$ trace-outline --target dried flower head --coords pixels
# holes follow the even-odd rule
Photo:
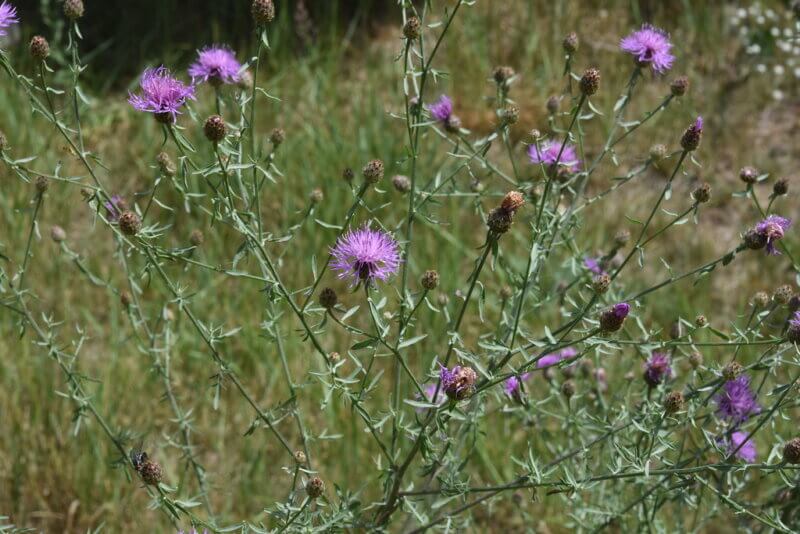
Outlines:
[[[427,270],[421,278],[421,284],[424,289],[429,291],[433,290],[438,287],[439,281],[439,273],[434,270]]]
[[[743,367],[739,363],[734,361],[729,363],[723,368],[722,372],[722,376],[725,381],[731,381],[736,379],[743,371]]]
[[[297,450],[299,451],[295,451],[293,456],[296,463],[300,465],[302,465],[306,463],[307,459],[305,452],[301,450]]]
[[[305,485],[305,489],[307,494],[311,499],[315,499],[319,497],[324,493],[325,485],[323,481],[320,477],[316,476],[309,479]]]
[[[518,106],[514,104],[508,104],[506,107],[499,111],[498,115],[499,117],[501,126],[505,127],[510,126],[518,122],[520,113],[520,110]]]
[[[366,164],[362,169],[362,173],[366,182],[372,184],[379,182],[384,177],[384,164],[382,160],[378,159],[373,159]]]
[[[499,85],[507,85],[510,81],[516,74],[513,68],[509,66],[499,66],[494,69],[493,74],[493,78],[495,82]]]
[[[175,164],[167,153],[162,151],[156,157],[156,162],[161,173],[162,173],[166,176],[171,177],[175,175],[177,171]]]
[[[599,317],[600,327],[603,332],[616,332],[621,328],[630,310],[630,306],[626,303],[618,303],[611,308],[604,311]]]
[[[313,189],[309,195],[309,199],[312,204],[317,204],[321,203],[324,199],[324,191],[318,187]]]
[[[567,380],[561,384],[561,393],[568,399],[572,397],[576,392],[576,383],[572,380]]]
[[[686,129],[681,139],[681,146],[686,152],[696,150],[699,146],[701,139],[704,125],[702,117],[698,116],[695,121],[690,127]]]
[[[721,418],[726,419],[736,424],[740,424],[747,420],[751,415],[759,413],[760,409],[755,396],[750,389],[750,381],[747,375],[742,375],[731,381],[725,382],[721,392],[713,398],[717,404],[717,413]]]
[[[706,181],[695,188],[692,193],[692,198],[694,202],[698,204],[705,203],[709,201],[711,197],[711,186]]]
[[[418,38],[420,34],[422,25],[420,19],[415,16],[410,16],[407,20],[403,28],[403,34],[405,38],[410,40],[414,40]]]
[[[700,314],[695,317],[695,326],[698,328],[702,328],[708,325],[708,320],[706,316],[702,314]]]
[[[692,368],[696,369],[702,365],[703,361],[703,355],[699,352],[695,351],[689,355],[689,362]]]
[[[84,5],[82,0],[64,0],[63,9],[65,15],[68,19],[72,20],[76,20],[84,16]]]
[[[504,197],[501,203],[500,207],[505,210],[513,214],[522,206],[525,204],[525,197],[521,192],[517,191],[509,191]]]
[[[145,484],[154,486],[159,484],[163,477],[163,470],[159,463],[148,459],[139,465],[138,471]]]
[[[683,408],[685,400],[683,394],[679,391],[672,391],[665,396],[664,401],[664,408],[667,413],[672,414],[679,412]]]
[[[29,45],[29,51],[33,59],[39,61],[44,61],[50,54],[50,49],[48,41],[42,36],[37,35],[32,38]]]
[[[353,181],[355,177],[355,174],[352,168],[348,167],[347,166],[344,170],[343,168],[342,176],[343,180],[344,180],[349,183]]]
[[[658,143],[660,144],[655,144],[650,147],[649,154],[652,160],[657,162],[662,160],[666,157],[668,149],[667,149],[666,145]]]
[[[65,230],[61,227],[55,224],[51,229],[51,238],[54,242],[59,243],[65,240],[67,236]]]
[[[251,7],[251,14],[256,25],[263,25],[272,21],[275,17],[275,8],[273,0],[253,0]]]
[[[319,295],[319,302],[322,307],[326,309],[330,309],[336,306],[338,302],[338,296],[336,292],[333,288],[327,287],[322,289]]]
[[[49,186],[49,180],[44,176],[38,176],[35,182],[36,191],[40,194],[44,194],[48,190]]]
[[[683,96],[688,90],[690,86],[690,82],[687,76],[680,76],[673,80],[670,86],[671,94],[677,97]]]
[[[789,441],[784,445],[783,454],[783,458],[786,463],[791,464],[800,464],[800,437],[796,437]]]
[[[598,91],[600,79],[601,78],[599,69],[593,67],[585,70],[579,82],[579,85],[582,93],[586,96],[593,95]]]
[[[757,235],[764,239],[767,253],[771,255],[778,255],[781,253],[775,248],[775,243],[784,237],[784,233],[792,224],[792,220],[776,215],[770,215],[758,223],[754,229]]]
[[[409,192],[411,189],[411,182],[408,176],[402,175],[395,175],[392,179],[392,183],[397,191],[404,194]]]
[[[196,61],[189,67],[188,72],[194,83],[205,82],[215,86],[226,84],[234,84],[238,82],[241,77],[240,73],[242,66],[236,58],[235,53],[229,48],[225,46],[214,45],[198,51],[198,56]]]
[[[373,230],[366,226],[347,233],[340,237],[335,245],[331,250],[332,259],[331,268],[339,272],[339,278],[350,280],[352,286],[362,283],[371,284],[377,280],[385,281],[392,275],[396,273],[401,262],[397,243],[392,236],[381,230]]]
[[[575,32],[571,32],[566,35],[562,42],[562,46],[565,52],[570,55],[574,54],[578,50],[579,46],[579,37]]]
[[[645,364],[644,371],[644,379],[648,386],[654,387],[672,377],[673,373],[671,366],[671,360],[668,354],[656,352],[654,352]]]
[[[672,45],[666,32],[649,24],[644,24],[640,30],[635,31],[620,41],[620,49],[634,56],[637,65],[641,67],[651,67],[653,71],[660,74],[665,72],[671,68],[675,58],[671,53]]]
[[[629,241],[631,236],[630,232],[626,229],[622,229],[617,232],[614,236],[614,247],[619,248],[624,247]]]
[[[118,219],[119,229],[125,234],[129,236],[133,236],[137,234],[141,228],[142,224],[140,217],[134,211],[126,211],[121,213]]]
[[[223,118],[218,115],[211,115],[204,123],[203,129],[205,137],[211,142],[216,144],[224,140],[227,132],[227,127]]]
[[[190,242],[193,246],[198,247],[202,245],[204,241],[204,235],[202,231],[198,229],[194,229],[190,234],[189,238]]]
[[[140,95],[130,93],[128,101],[136,110],[154,114],[158,121],[164,123],[173,123],[180,109],[188,99],[194,99],[194,86],[187,85],[173,77],[167,69],[163,67],[152,69],[146,69],[142,75],[140,82],[141,91]]]
[[[592,279],[592,288],[595,293],[599,294],[603,294],[607,291],[610,286],[611,282],[611,277],[606,272],[601,274],[597,275]]]
[[[785,284],[776,288],[773,294],[774,299],[781,304],[788,304],[794,293],[791,285]]]
[[[762,308],[766,306],[769,302],[769,296],[765,291],[760,291],[753,294],[752,301],[754,305]]]
[[[280,146],[285,140],[285,131],[281,128],[276,127],[272,131],[270,137],[270,142],[276,147]]]
[[[475,371],[471,368],[466,366],[456,366],[451,370],[441,366],[440,373],[441,388],[450,399],[457,400],[462,400],[468,397],[473,393],[477,375]]]

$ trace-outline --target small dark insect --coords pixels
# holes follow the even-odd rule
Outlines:
[[[148,460],[148,456],[146,452],[136,450],[132,449],[130,452],[130,459],[134,467],[137,471],[140,470],[141,466]]]

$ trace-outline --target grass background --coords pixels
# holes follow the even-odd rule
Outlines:
[[[603,72],[602,87],[592,103],[607,114],[585,124],[589,154],[596,154],[611,124],[608,113],[631,73],[631,61],[616,50],[619,37],[646,20],[670,30],[678,58],[672,73],[690,76],[691,92],[646,126],[621,147],[618,168],[609,157],[593,177],[590,190],[598,192],[646,156],[654,142],[676,147],[682,129],[700,112],[709,124],[697,160],[681,178],[665,208],[676,213],[688,205],[688,194],[699,180],[711,182],[715,195],[698,222],[675,227],[647,258],[644,270],[628,273],[627,288],[642,287],[667,275],[658,255],[682,272],[735,246],[740,233],[757,219],[755,211],[731,194],[742,189],[737,169],[749,163],[776,177],[798,168],[798,92],[777,103],[770,95],[775,82],[770,76],[742,78],[743,59],[725,7],[715,2],[535,2],[479,2],[461,13],[435,65],[444,71],[433,93],[451,94],[465,127],[479,134],[492,129],[495,113],[485,98],[494,91],[489,79],[493,66],[511,64],[520,75],[510,94],[522,110],[513,132],[518,160],[531,178],[536,170],[523,164],[528,130],[548,130],[545,100],[562,89],[560,41],[568,31],[577,30],[582,40],[575,70],[597,65]],[[310,20],[298,16],[297,3],[280,4],[260,85],[281,101],[261,100],[258,123],[265,142],[271,127],[282,126],[288,135],[275,160],[284,177],[264,195],[265,227],[277,233],[302,219],[312,188],[321,187],[325,197],[312,216],[327,222],[341,221],[352,195],[340,172],[377,156],[387,162],[387,177],[404,171],[404,123],[391,115],[402,108],[399,15],[394,2],[332,2],[307,3]],[[16,523],[52,532],[82,532],[105,523],[111,532],[135,529],[143,520],[164,521],[156,512],[146,511],[147,497],[111,466],[116,454],[91,422],[72,435],[73,405],[56,392],[65,391],[62,376],[5,309],[0,312],[0,511]],[[116,288],[124,287],[124,277],[107,231],[95,226],[77,188],[53,184],[46,196],[28,280],[37,293],[36,309],[62,320],[65,337],[81,326],[89,338],[78,366],[95,380],[93,400],[117,427],[133,430],[167,469],[167,479],[191,495],[193,480],[165,438],[176,430],[148,357],[138,346],[115,292],[88,284],[67,256],[47,237],[52,224],[66,228],[69,247],[81,255],[89,269]],[[115,3],[88,7],[86,84],[92,105],[84,112],[86,143],[109,167],[104,183],[130,200],[149,188],[162,139],[156,124],[129,109],[125,96],[143,65],[163,63],[183,72],[196,49],[210,42],[230,42],[244,59],[253,51],[245,1],[223,11],[212,2],[188,13],[175,2],[161,2],[155,11],[144,5],[116,17],[101,15]],[[214,369],[186,320],[175,314],[174,385],[185,407],[192,407],[199,458],[210,474],[214,507],[227,519],[256,519],[274,500],[282,498],[290,477],[280,466],[278,446],[262,431],[242,438],[252,418],[242,399],[225,389],[218,410],[212,408],[209,376]],[[257,284],[171,265],[169,272],[195,291],[193,301],[207,322],[240,330],[223,348],[264,407],[287,399],[274,346],[260,334],[266,308]],[[322,403],[320,385],[305,373],[320,364],[297,333],[297,322],[287,315],[280,319],[294,376],[306,376],[299,400],[311,431],[341,436],[312,444],[326,480],[353,491],[371,478],[376,450],[343,402]],[[688,281],[648,299],[638,315],[645,324],[669,326],[676,318],[705,313],[719,329],[740,318],[752,293],[795,281],[787,262],[744,259],[694,286]],[[413,281],[427,268],[437,268],[452,308],[468,274],[483,233],[474,202],[490,206],[505,187],[496,177],[480,175],[487,197],[452,197],[431,210],[439,224],[418,225],[411,272]],[[68,174],[81,175],[81,167],[41,117],[31,115],[25,96],[4,77],[0,81],[0,123],[15,157],[37,154],[36,168],[51,169],[60,161]],[[607,248],[615,232],[647,214],[665,179],[655,170],[616,193],[601,207],[588,211],[575,239],[588,255]],[[35,190],[4,169],[0,171],[0,249],[13,271],[22,259]],[[496,428],[483,428],[473,478],[489,484],[514,477],[514,465],[502,460],[525,449],[531,430],[513,419],[488,418],[508,439],[490,439]],[[274,247],[285,281],[295,289],[312,282],[311,257],[321,257],[336,234],[309,219],[291,242]],[[227,264],[238,246],[230,234],[197,216],[156,210],[155,219],[171,226],[165,241],[184,246],[192,229],[202,228],[207,238],[198,256],[211,264]],[[487,322],[496,321],[504,311],[498,293],[527,255],[527,233],[518,231],[503,243],[503,263],[482,278],[487,290]],[[483,524],[513,530],[533,516],[540,528],[563,531],[565,506],[558,498],[544,498],[517,514],[497,514]],[[402,222],[407,203],[388,183],[367,198],[376,215],[390,228]],[[654,108],[667,92],[669,79],[648,76],[638,87],[629,117]],[[23,6],[22,44],[35,31],[52,32],[51,45],[58,49],[58,25],[48,27],[48,4]],[[421,164],[422,178],[431,178],[446,159],[447,144],[427,133]],[[631,360],[606,361],[612,395],[628,400],[624,377]],[[430,337],[418,345],[411,364],[421,372],[443,343]],[[534,332],[561,320],[551,308],[525,315],[525,330]],[[156,314],[166,298],[162,285],[144,284],[143,305]],[[566,259],[542,281],[543,291],[571,278],[573,267]],[[213,111],[213,93],[202,87],[191,113],[202,118]],[[21,43],[6,46],[19,71],[34,76]],[[445,313],[425,309],[421,318],[434,331],[445,331]],[[332,330],[321,338],[344,355],[351,340]],[[487,329],[474,313],[463,331],[468,342]],[[797,218],[797,206],[792,193],[777,204],[780,214]],[[160,199],[173,206],[179,197],[164,187]],[[186,134],[202,147],[200,128],[192,125]],[[337,286],[350,306],[362,298]],[[458,177],[459,188],[467,191],[472,178],[465,173]],[[496,146],[490,154],[506,169],[508,163]],[[364,503],[377,497],[375,483],[363,493]],[[54,57],[57,81],[69,79]],[[764,200],[771,190],[771,180],[757,189]],[[280,428],[292,437],[293,423],[287,418]],[[709,365],[723,356],[709,350],[705,355]],[[369,400],[376,410],[387,400],[379,395]],[[554,430],[540,421],[542,437]],[[538,443],[543,452],[559,443]]]

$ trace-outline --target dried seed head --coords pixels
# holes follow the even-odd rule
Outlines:
[[[409,177],[404,175],[395,175],[392,179],[392,183],[396,190],[401,193],[405,194],[411,190],[411,183]]]
[[[32,38],[29,45],[29,50],[32,58],[38,61],[44,61],[50,54],[50,49],[48,41],[42,36],[37,35]]]
[[[306,463],[307,459],[306,455],[303,450],[299,450],[294,453],[294,459],[296,463],[301,465]]]
[[[439,273],[434,270],[427,270],[423,275],[421,279],[421,284],[424,289],[429,291],[433,290],[438,286],[439,282]]]
[[[579,83],[581,91],[584,95],[589,96],[593,95],[598,91],[600,80],[600,73],[599,69],[592,67],[584,71]]]
[[[362,170],[363,177],[368,184],[374,184],[380,181],[384,175],[384,164],[382,160],[378,159],[373,159],[364,166]]]
[[[788,304],[790,300],[794,294],[792,287],[789,285],[782,285],[775,289],[773,296],[774,299],[781,304]]]
[[[703,364],[703,355],[699,352],[696,351],[689,355],[689,362],[692,368],[696,369]]]
[[[305,487],[307,495],[312,499],[315,499],[319,497],[323,494],[325,487],[323,480],[319,477],[315,476],[308,480]]]
[[[349,183],[353,181],[355,175],[353,170],[352,169],[352,168],[347,167],[343,170],[342,175],[342,177],[345,181]]]
[[[763,291],[759,291],[754,294],[752,298],[753,304],[759,307],[765,307],[769,302],[769,297],[767,293]]]
[[[571,32],[563,39],[562,46],[565,52],[570,55],[574,54],[579,48],[579,40],[578,36],[575,32]]]
[[[321,188],[314,188],[311,192],[309,196],[310,201],[314,204],[318,204],[324,200],[324,194]]]
[[[251,14],[256,25],[263,25],[272,21],[275,17],[275,8],[273,0],[253,0],[251,7]]]
[[[64,0],[63,9],[65,16],[69,19],[74,21],[80,18],[84,15],[84,5],[82,0]]]
[[[783,458],[786,463],[793,464],[800,464],[800,436],[787,442],[784,447],[783,454]]]
[[[751,250],[758,250],[764,248],[767,244],[768,239],[766,235],[757,231],[756,229],[750,229],[744,234],[743,239],[743,243],[745,247]]]
[[[512,67],[508,66],[499,66],[494,69],[493,74],[493,78],[495,82],[499,85],[506,85],[510,79],[514,77],[516,73]]]
[[[204,235],[202,231],[198,229],[194,229],[190,234],[190,243],[197,247],[201,246],[204,242]]]
[[[55,224],[51,229],[51,238],[54,242],[59,243],[65,240],[67,236],[65,230],[61,227]]]
[[[513,220],[513,214],[501,207],[491,209],[487,218],[487,225],[491,232],[500,235],[506,233],[511,227]]]
[[[119,229],[125,234],[129,236],[135,236],[140,230],[142,225],[141,220],[135,212],[129,210],[123,212],[118,219]]]
[[[672,95],[679,97],[683,96],[687,92],[689,88],[690,84],[688,77],[684,76],[680,76],[672,81],[670,88]]]
[[[49,182],[47,178],[43,176],[40,176],[36,179],[35,186],[38,193],[42,194],[46,192],[49,187]]]
[[[280,146],[285,140],[285,131],[281,128],[276,127],[272,131],[270,137],[270,142],[276,147]]]
[[[574,395],[576,391],[576,383],[572,380],[566,380],[561,386],[561,391],[564,396],[568,399]]]
[[[711,197],[711,187],[709,183],[704,182],[694,189],[692,193],[692,199],[698,204],[705,203],[709,201]]]
[[[525,197],[521,192],[517,191],[509,191],[504,197],[501,203],[500,208],[512,214],[516,212],[519,208],[525,204]]]
[[[471,396],[474,391],[477,378],[477,374],[471,367],[463,366],[457,366],[451,371],[445,368],[442,369],[441,376],[442,388],[447,396],[454,400],[462,400]]]
[[[550,115],[554,115],[558,112],[560,104],[560,98],[554,95],[548,98],[546,102],[546,110]]]
[[[666,395],[664,401],[664,405],[665,411],[669,414],[673,414],[679,412],[683,408],[684,404],[684,398],[683,394],[679,391],[672,391]]]
[[[403,34],[406,39],[413,40],[417,39],[420,35],[422,25],[420,19],[415,16],[410,16],[406,22],[403,28]]]
[[[747,184],[754,184],[759,176],[759,171],[755,168],[751,166],[746,166],[741,168],[739,173],[739,177],[741,181]]]
[[[630,232],[626,229],[622,229],[615,234],[614,239],[614,244],[616,248],[620,248],[625,246],[629,242],[630,238]]]
[[[152,460],[147,460],[141,464],[138,469],[140,475],[145,484],[154,486],[159,484],[163,477],[163,471],[161,465]]]
[[[592,281],[592,287],[596,294],[602,294],[606,292],[611,284],[611,278],[608,274],[604,273],[595,276]]]
[[[722,372],[722,376],[724,380],[729,382],[734,380],[743,372],[743,367],[739,363],[734,361],[729,363],[723,368]]]
[[[773,186],[773,195],[778,196],[787,195],[789,187],[788,186],[788,178],[781,178],[776,181]]]
[[[502,300],[508,300],[512,297],[513,293],[513,291],[511,287],[507,285],[504,285],[500,290],[500,296]]]
[[[166,176],[171,177],[176,174],[176,167],[170,156],[165,152],[160,152],[156,157],[156,161],[160,172]]]
[[[695,321],[695,326],[699,328],[702,328],[708,325],[708,320],[706,316],[701,314],[696,316]]]
[[[223,118],[218,115],[212,115],[205,121],[203,129],[205,135],[208,140],[215,144],[220,142],[225,138],[227,131],[227,127]]]
[[[319,302],[322,307],[326,309],[330,309],[334,307],[338,302],[338,296],[336,292],[333,288],[327,287],[320,292],[319,298]]]
[[[650,158],[654,161],[661,161],[666,157],[667,153],[667,149],[666,145],[662,144],[655,144],[651,146],[649,152]]]
[[[509,126],[517,123],[519,119],[520,111],[518,106],[513,104],[509,104],[499,113],[499,117],[502,125],[505,126]]]

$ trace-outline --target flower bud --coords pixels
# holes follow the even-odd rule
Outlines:
[[[293,455],[294,459],[297,464],[301,465],[306,463],[307,459],[305,452],[301,450],[297,450],[299,451],[295,451]]]
[[[625,246],[629,242],[630,238],[630,232],[626,229],[622,229],[617,232],[614,237],[614,244],[616,248],[620,248]]]
[[[664,405],[665,411],[669,414],[673,414],[679,412],[683,408],[684,404],[684,398],[683,394],[679,391],[672,391],[666,395],[664,401]]]
[[[455,115],[450,115],[445,121],[444,125],[446,130],[451,133],[455,133],[459,132],[462,124],[460,118]]]
[[[190,243],[196,247],[198,247],[202,245],[204,241],[204,235],[202,231],[198,229],[194,229],[190,234]]]
[[[667,154],[667,149],[666,145],[662,144],[655,144],[651,146],[649,152],[650,158],[655,161],[659,161],[665,158]]]
[[[741,181],[749,185],[754,184],[759,176],[759,171],[751,166],[746,166],[741,168],[739,173],[739,177]]]
[[[314,204],[318,204],[324,200],[324,194],[321,188],[314,188],[311,192],[309,196],[310,201]]]
[[[686,129],[681,139],[681,147],[687,152],[696,150],[699,146],[701,139],[704,125],[702,117],[697,117],[694,123]]]
[[[579,47],[579,40],[578,36],[575,32],[571,32],[563,39],[562,46],[565,52],[570,55],[575,53]]]
[[[55,224],[51,229],[51,238],[54,242],[59,243],[65,240],[67,236],[63,228]]]
[[[71,20],[76,20],[84,16],[84,5],[82,0],[64,0],[63,7],[63,11],[66,17]]]
[[[166,176],[171,177],[176,174],[176,167],[174,163],[170,157],[166,152],[160,152],[156,157],[156,162],[161,173]]]
[[[163,471],[160,464],[152,460],[146,460],[139,466],[138,471],[145,484],[154,486],[159,484],[163,477]]]
[[[29,45],[29,50],[32,58],[38,61],[44,61],[50,54],[50,49],[48,41],[42,36],[37,35],[32,38]]]
[[[513,68],[509,66],[499,66],[494,69],[493,74],[493,78],[495,82],[499,85],[504,85],[508,83],[510,79],[515,76],[515,72]]]
[[[285,140],[285,131],[281,128],[274,128],[271,133],[270,137],[270,141],[276,148],[282,144]]]
[[[595,94],[599,88],[600,76],[600,71],[596,68],[592,67],[584,71],[579,83],[581,91],[585,96],[591,96]]]
[[[743,367],[739,363],[734,361],[729,363],[723,368],[722,372],[722,376],[725,381],[729,382],[734,380],[743,372]]]
[[[411,183],[409,177],[404,175],[395,175],[392,179],[392,183],[397,191],[403,194],[408,193],[411,189]]]
[[[513,214],[501,207],[491,209],[487,218],[487,225],[492,232],[499,235],[506,233],[511,227],[513,220]]]
[[[512,296],[513,295],[513,291],[511,287],[507,285],[504,285],[500,290],[500,295],[501,299],[505,301],[509,300]]]
[[[561,384],[561,393],[568,399],[575,395],[576,389],[576,383],[572,380],[567,380]]]
[[[518,122],[520,113],[519,107],[514,104],[508,104],[504,109],[500,111],[499,116],[500,122],[502,126],[509,126],[514,124]]]
[[[554,95],[548,98],[546,102],[546,110],[550,115],[554,115],[558,112],[560,104],[560,98]]]
[[[119,229],[125,234],[129,236],[134,236],[140,231],[142,224],[141,220],[135,212],[127,210],[123,212],[118,219]]]
[[[520,207],[524,205],[525,201],[524,195],[518,191],[509,191],[504,197],[501,203],[500,208],[512,214],[516,212]]]
[[[684,76],[680,76],[672,81],[670,88],[672,95],[679,97],[683,96],[689,88],[690,84],[688,77]]]
[[[427,270],[423,275],[421,279],[421,284],[424,289],[429,291],[433,290],[438,286],[439,282],[439,273],[434,270]]]
[[[763,291],[759,291],[753,295],[752,301],[754,305],[762,308],[766,306],[769,302],[769,297],[767,293]]]
[[[263,25],[272,21],[275,17],[275,8],[273,0],[253,0],[251,7],[251,14],[256,25]]]
[[[320,292],[319,298],[319,302],[322,307],[326,309],[330,309],[334,307],[338,302],[338,296],[336,292],[333,288],[327,287]]]
[[[325,487],[324,483],[320,477],[315,476],[308,480],[306,484],[305,489],[307,494],[311,499],[315,499],[321,496],[324,492]]]
[[[439,293],[437,296],[437,304],[441,307],[443,307],[447,305],[449,301],[449,297],[444,293]]]
[[[793,464],[800,464],[800,438],[794,438],[785,444],[783,451],[783,458],[786,463]]]
[[[422,25],[420,19],[415,16],[410,16],[407,20],[403,28],[403,34],[406,39],[413,40],[417,39],[420,35]]]
[[[696,351],[689,355],[689,362],[692,368],[696,369],[702,365],[703,361],[703,355],[699,352]]]
[[[339,352],[334,351],[328,354],[328,357],[331,362],[335,364],[336,363],[341,360],[341,356]]]
[[[227,131],[227,127],[222,117],[218,115],[212,115],[205,121],[203,129],[205,135],[208,140],[215,144],[220,142],[225,138]]]
[[[698,328],[702,328],[708,325],[708,320],[705,315],[700,314],[696,316],[695,321],[695,326]]]
[[[630,306],[626,303],[619,303],[601,313],[599,320],[601,331],[608,333],[618,331],[622,326],[630,310]]]
[[[349,183],[352,182],[355,176],[354,171],[350,168],[348,167],[343,170],[342,175],[343,180],[344,180]]]
[[[363,168],[362,173],[365,180],[368,184],[374,184],[380,181],[384,175],[384,163],[379,159],[370,160]]]
[[[36,189],[39,194],[43,194],[48,190],[49,186],[49,182],[47,178],[43,176],[39,176],[36,180],[35,185]]]
[[[611,278],[608,274],[604,273],[595,276],[592,281],[592,287],[596,294],[602,294],[606,292],[611,284]]]
[[[788,304],[794,293],[792,287],[789,285],[782,285],[775,289],[773,296],[774,300],[775,300],[781,304]]]
[[[750,229],[744,234],[743,239],[743,243],[745,247],[751,250],[758,250],[764,248],[767,244],[767,236],[759,232],[755,229]]]
[[[692,193],[692,198],[694,202],[698,204],[705,203],[709,201],[711,197],[711,188],[710,184],[704,182],[694,189]]]
[[[776,181],[773,186],[773,196],[779,196],[786,195],[788,192],[788,179],[782,178]]]

